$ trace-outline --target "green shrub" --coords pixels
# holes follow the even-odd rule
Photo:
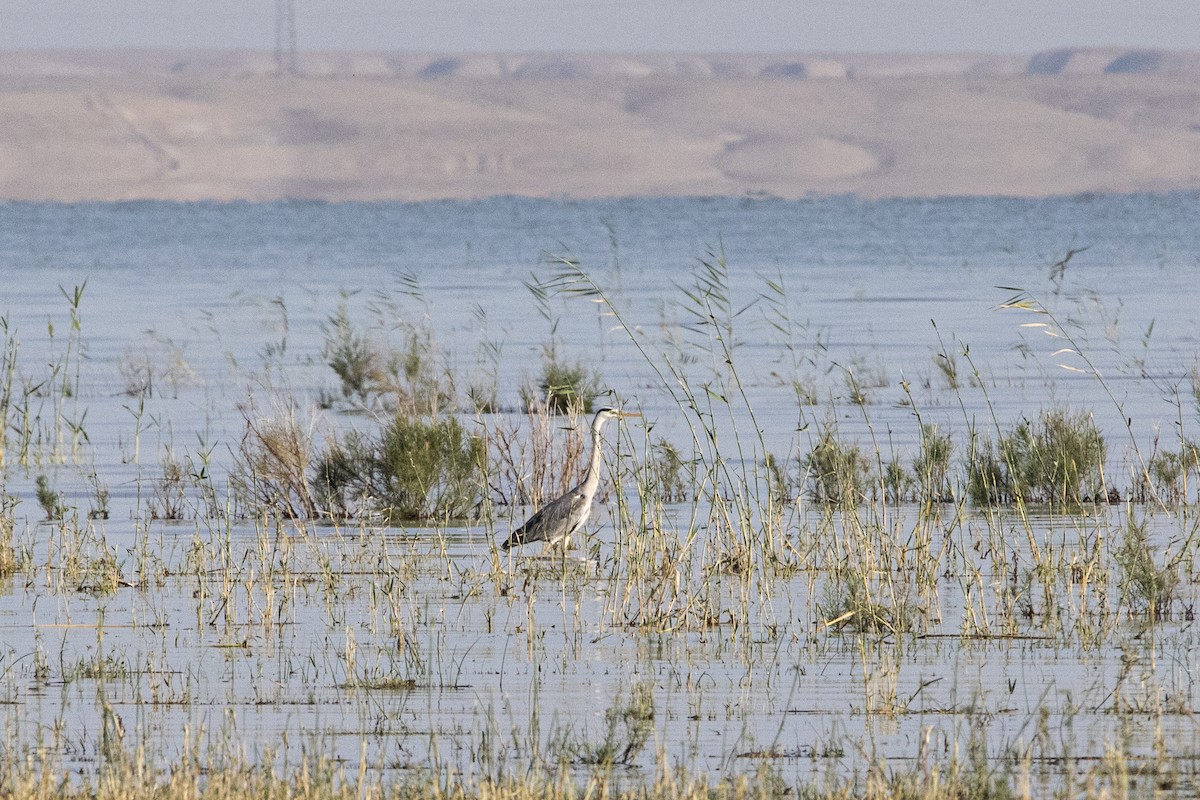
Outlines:
[[[35,495],[48,520],[60,520],[64,518],[68,510],[63,495],[54,490],[45,474],[39,474],[35,481]]]
[[[454,382],[448,372],[440,368],[435,357],[437,350],[432,334],[428,329],[412,328],[406,333],[406,345],[403,351],[393,353],[389,363],[389,371],[396,409],[406,411],[411,414],[436,415],[453,404],[455,393]]]
[[[1166,618],[1169,614],[1170,605],[1175,596],[1179,576],[1173,565],[1167,564],[1160,568],[1156,565],[1149,540],[1147,522],[1130,519],[1124,529],[1120,547],[1114,554],[1114,559],[1119,569],[1119,583],[1123,599],[1133,613],[1142,613],[1154,619]]]
[[[568,364],[559,358],[555,348],[549,347],[543,355],[542,373],[535,386],[522,388],[522,405],[529,411],[544,405],[551,414],[579,413],[590,414],[594,411],[594,400],[601,392],[601,380],[598,374],[588,369],[582,363]]]
[[[997,454],[989,440],[976,447],[968,467],[968,490],[972,500],[980,504],[993,504],[1020,500],[1033,503],[1074,504],[1108,496],[1103,484],[1103,468],[1106,456],[1106,443],[1089,413],[1071,414],[1063,410],[1043,411],[1037,422],[1023,419],[1011,433],[1000,438]]]
[[[436,348],[430,330],[419,327],[406,327],[404,349],[394,349],[382,334],[376,339],[355,327],[346,308],[343,304],[322,326],[325,339],[322,357],[340,379],[342,398],[365,403],[379,397],[387,407],[406,410],[412,413],[433,414],[450,405],[454,394],[453,383],[439,369],[435,358]]]
[[[1101,492],[1106,445],[1090,414],[1084,413],[1073,415],[1061,410],[1052,410],[1043,413],[1037,425],[1023,419],[1012,435],[1001,441],[1001,449],[1005,463],[1014,467],[1016,482],[1027,498],[1043,502],[1078,503]]]
[[[463,518],[475,514],[481,501],[484,482],[485,449],[482,440],[469,435],[455,417],[433,418],[398,412],[376,438],[351,433],[343,442],[333,442],[317,463],[313,483],[320,507],[335,516],[351,516],[359,514],[378,514],[388,521]]]
[[[967,494],[973,504],[980,506],[992,506],[1013,502],[1015,498],[1009,478],[1009,473],[996,451],[994,444],[989,438],[975,443],[967,465]]]
[[[1154,486],[1158,498],[1163,502],[1176,504],[1186,502],[1188,480],[1200,470],[1200,445],[1190,441],[1184,441],[1179,451],[1160,450],[1151,457],[1147,466],[1147,473]],[[1145,501],[1149,499],[1151,494],[1146,487],[1140,487],[1141,491],[1137,491],[1138,499]]]
[[[920,500],[924,503],[937,503],[950,501],[952,494],[949,483],[949,466],[953,448],[950,435],[940,433],[937,426],[929,423],[921,423],[921,433],[920,450],[912,465]]]
[[[889,461],[884,467],[882,480],[885,498],[889,502],[896,504],[904,502],[908,500],[915,481],[913,477],[904,467],[897,457]]]
[[[340,379],[343,398],[356,398],[364,402],[371,393],[379,390],[380,384],[384,382],[379,356],[366,335],[356,330],[350,320],[346,306],[342,304],[335,315],[331,316],[323,326],[325,340],[323,354],[326,362]]]
[[[893,634],[913,631],[919,624],[919,612],[908,599],[895,597],[881,587],[869,585],[866,576],[849,570],[840,580],[830,582],[824,587],[823,598],[817,605],[818,613],[827,625],[836,625],[841,629],[862,633],[884,633]]]
[[[810,497],[815,501],[823,504],[849,506],[854,505],[865,499],[871,468],[871,460],[855,445],[846,445],[839,441],[831,427],[825,427],[804,463]]]

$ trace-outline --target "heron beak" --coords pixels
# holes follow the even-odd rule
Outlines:
[[[644,415],[639,412],[634,412],[618,411],[618,415],[620,418],[635,417],[641,417]]]

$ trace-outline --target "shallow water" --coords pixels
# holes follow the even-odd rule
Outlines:
[[[13,750],[47,742],[70,768],[94,769],[102,760],[114,713],[122,720],[123,745],[146,740],[167,763],[189,748],[246,750],[253,761],[277,747],[292,761],[317,750],[382,773],[431,763],[483,776],[562,756],[585,775],[589,753],[638,690],[652,697],[649,742],[629,755],[635,781],[661,758],[718,776],[771,766],[790,779],[854,775],[879,758],[899,768],[963,755],[977,735],[996,764],[1058,785],[1118,750],[1133,759],[1169,753],[1190,777],[1196,756],[1192,557],[1197,522],[1190,515],[1119,505],[1092,517],[946,516],[930,526],[912,505],[890,510],[882,539],[928,538],[938,571],[917,588],[912,565],[878,577],[896,609],[911,604],[918,624],[899,633],[828,626],[842,524],[801,500],[781,523],[799,557],[781,574],[742,577],[716,569],[718,541],[701,536],[695,568],[680,575],[713,618],[702,624],[675,608],[661,627],[642,625],[653,588],[614,531],[624,529],[613,497],[595,515],[591,547],[564,560],[519,554],[494,561],[489,543],[525,511],[506,507],[478,526],[383,531],[200,516],[201,498],[189,493],[183,523],[150,519],[148,509],[166,452],[201,463],[221,499],[249,397],[266,414],[275,398],[294,396],[319,431],[372,425],[371,417],[315,408],[338,389],[322,359],[323,323],[345,302],[353,319],[401,347],[407,329],[431,330],[442,367],[465,383],[491,380],[506,417],[519,422],[520,387],[536,376],[545,346],[592,364],[618,399],[647,415],[621,434],[617,465],[645,461],[644,441],[663,437],[686,446],[692,422],[657,371],[670,364],[705,386],[721,457],[750,470],[765,451],[784,459],[804,454],[822,425],[883,454],[910,458],[920,434],[913,410],[963,441],[970,426],[1006,426],[1051,406],[1090,410],[1109,440],[1109,476],[1123,488],[1137,455],[1197,434],[1191,377],[1200,349],[1193,285],[1200,254],[1200,195],[902,201],[644,200],[575,203],[505,198],[461,204],[0,204],[0,260],[9,337],[19,340],[18,390],[43,439],[24,465],[6,453],[5,490],[17,497],[15,541],[34,566],[6,580],[0,599],[0,706]],[[1124,602],[1111,555],[1129,512],[1146,521],[1157,554],[1179,555],[1182,577],[1169,618],[1151,627]],[[706,263],[726,262],[734,364],[747,401],[719,396],[733,384],[688,296]],[[603,290],[624,326],[587,297],[552,296],[540,306],[529,287],[561,271],[548,256],[575,257]],[[82,356],[69,398],[37,390],[70,341],[69,293],[85,283],[77,333]],[[67,526],[42,521],[32,482],[45,473],[73,510]],[[1108,571],[1085,582],[1038,577],[1034,561],[1080,570],[1096,546]],[[1028,326],[1046,317],[1000,307],[1015,291],[1024,288],[1053,312],[1058,339]],[[951,390],[935,363],[937,353],[954,353],[963,386]],[[131,366],[152,370],[153,395],[127,395]],[[109,491],[109,519],[86,520],[97,481]],[[709,509],[684,503],[664,509],[680,526]],[[869,402],[850,402],[847,374],[856,376]],[[815,407],[797,403],[794,380],[816,397]],[[1058,277],[1051,265],[1079,247]]]

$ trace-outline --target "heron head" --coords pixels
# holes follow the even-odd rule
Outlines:
[[[612,407],[601,407],[596,413],[594,420],[594,424],[598,425],[610,419],[620,419],[632,417],[639,417],[643,415],[638,412],[624,411],[618,408]]]

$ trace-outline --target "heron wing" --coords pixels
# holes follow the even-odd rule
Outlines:
[[[580,491],[572,491],[545,505],[536,512],[519,528],[513,531],[509,538],[503,545],[503,549],[508,549],[514,546],[539,541],[557,541],[574,532],[586,518],[589,504],[588,498]]]

